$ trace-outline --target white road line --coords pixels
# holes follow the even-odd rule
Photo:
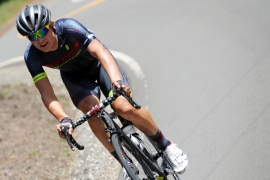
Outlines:
[[[110,51],[116,59],[121,61],[123,62],[131,68],[135,74],[137,78],[140,78],[138,79],[142,80],[146,77],[145,76],[140,66],[139,65],[134,59],[127,55],[121,52],[116,51],[112,50],[110,50]]]
[[[9,66],[15,64],[25,62],[23,60],[23,56],[18,56],[20,57],[16,57],[2,62],[0,62],[0,68],[7,66]]]
[[[144,82],[144,89],[146,103],[148,100],[148,87],[146,79],[141,67],[140,66],[133,58],[121,52],[116,51],[112,50],[110,50],[110,51],[116,59],[123,62],[134,72],[136,77],[135,78],[140,80]],[[145,108],[148,109],[148,107],[146,104]]]
[[[85,0],[71,0],[72,3],[77,3]]]
[[[137,79],[138,77],[141,81],[142,80],[146,77],[145,76],[139,64],[131,57],[121,52],[116,51],[114,50],[110,50],[110,51],[116,59],[117,59],[123,62],[135,73]],[[25,62],[22,60],[24,60],[23,56],[18,56],[20,57],[11,58],[13,59],[6,60],[0,63],[0,68],[3,67],[11,65],[22,62]]]
[[[148,97],[148,88],[144,73],[143,73],[142,69],[138,63],[131,57],[126,54],[123,53],[118,51],[112,50],[110,50],[110,51],[116,59],[125,63],[134,73],[136,77],[135,78],[139,79],[139,80],[144,82],[145,94],[145,98],[147,101]],[[24,62],[24,60],[23,56],[19,56],[2,62],[0,62],[0,68],[1,68],[12,65],[22,63]]]

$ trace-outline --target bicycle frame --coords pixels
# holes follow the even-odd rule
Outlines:
[[[141,107],[141,106],[134,102],[131,97],[127,96],[123,90],[121,89],[116,89],[113,94],[113,96],[111,96],[102,101],[100,104],[95,106],[88,112],[74,122],[74,129],[85,122],[93,116],[100,112],[101,112],[109,105],[114,101],[115,101],[118,96],[121,95],[127,99],[132,106],[136,109],[140,109]],[[80,150],[84,150],[84,146],[82,146],[76,142],[74,138],[70,135],[68,133],[68,129],[69,127],[64,125],[60,125],[60,127],[62,131],[66,138],[67,142],[73,152],[75,149],[76,148]],[[112,127],[112,124],[108,124],[110,123],[105,121],[104,122],[107,126],[108,127]]]
[[[106,126],[105,131],[110,133],[110,139],[109,139],[114,146],[122,146],[126,148],[137,160],[141,165],[145,174],[150,180],[163,179],[167,179],[167,175],[171,173],[164,168],[162,164],[165,164],[166,158],[162,156],[162,152],[156,148],[157,153],[153,155],[148,152],[145,148],[143,152],[134,144],[130,137],[126,135],[123,131],[116,123],[113,119],[114,117],[110,116],[108,112],[104,109],[109,105],[120,95],[124,96],[135,109],[140,109],[140,106],[133,101],[130,97],[125,94],[123,90],[119,89],[112,94],[114,95],[107,98],[98,105],[94,106],[91,110],[74,122],[74,129],[92,117],[98,115],[103,121]],[[60,125],[61,128],[72,151],[74,151],[75,147],[80,150],[84,150],[84,147],[78,144],[72,136],[68,134],[68,127],[64,125]],[[156,161],[159,157],[164,158],[164,163],[161,164],[161,168]],[[129,167],[124,167],[128,172],[129,175],[134,174]],[[127,164],[122,158],[121,164],[124,166]],[[118,157],[121,155],[118,148]],[[122,142],[119,145],[118,142]],[[133,178],[136,179],[138,178]],[[179,178],[174,178],[177,179]]]
[[[132,153],[134,153],[134,154],[143,165],[144,166],[144,170],[148,177],[150,177],[152,176],[153,180],[157,179],[156,178],[151,175],[153,174],[151,168],[149,165],[151,166],[152,162],[150,160],[147,162],[146,163],[145,159],[141,157],[144,156],[140,150],[136,147],[128,136],[126,136],[122,129],[119,127],[113,119],[113,117],[110,117],[108,113],[104,110],[103,109],[100,113],[100,116],[105,124],[107,128],[106,131],[110,133],[110,142],[112,142],[112,138],[115,134],[116,135],[119,137],[120,141],[125,143],[132,149]],[[163,172],[158,172],[161,173]]]

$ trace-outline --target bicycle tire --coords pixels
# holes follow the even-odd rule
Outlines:
[[[162,153],[159,149],[157,145],[152,139],[145,135],[145,134],[135,127],[134,127],[136,132],[139,134],[140,140],[141,138],[144,143],[145,147],[146,148],[148,153],[152,155],[160,153]],[[163,162],[165,167],[162,168],[167,168],[172,171],[171,172],[171,173],[166,175],[166,179],[169,180],[180,180],[179,174],[174,171],[172,166],[169,161],[165,157],[165,162]],[[156,162],[160,168],[162,165],[162,160],[163,156],[162,154],[160,158],[156,160]]]
[[[115,124],[113,120],[110,116],[106,111],[102,111],[101,113],[101,117],[103,120],[103,121],[108,129],[114,129],[115,128]]]
[[[139,177],[134,173],[132,169],[129,165],[124,156],[122,152],[122,144],[120,140],[118,135],[117,134],[113,134],[111,137],[111,141],[114,147],[116,153],[122,166],[124,167],[132,180],[139,180]]]
[[[137,146],[126,136],[127,140],[126,141],[122,141],[123,147],[125,148],[127,155],[131,158],[133,162],[141,171],[140,175],[140,179],[159,179],[166,180],[165,175],[162,170],[150,155],[147,151],[146,149],[141,149]]]
[[[139,179],[135,174],[131,168],[126,161],[125,157],[123,156],[122,149],[122,145],[119,139],[119,135],[117,134],[111,134],[111,142],[119,159],[120,164],[124,167],[131,178],[133,180],[139,180]],[[104,112],[101,112],[101,117],[103,120],[103,121],[108,129],[115,129],[115,127],[119,128],[119,127],[113,120],[106,111],[102,111]]]
[[[119,139],[119,135],[117,134],[111,134],[111,142],[119,159],[120,164],[124,167],[131,178],[133,180],[139,180],[139,179],[135,174],[131,168],[126,161],[126,160],[122,153],[122,145]],[[106,126],[109,130],[115,129],[115,127],[119,128],[118,126],[109,115],[106,111],[102,111],[104,112],[101,112],[101,117]]]

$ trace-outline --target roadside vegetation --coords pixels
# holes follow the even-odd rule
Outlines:
[[[14,19],[18,14],[22,8],[25,4],[29,4],[35,1],[33,0],[0,0],[0,27],[4,25],[9,19]]]

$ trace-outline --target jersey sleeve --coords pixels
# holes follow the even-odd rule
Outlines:
[[[24,59],[29,72],[30,72],[31,76],[32,76],[33,80],[35,83],[40,80],[46,77],[47,77],[47,75],[42,66],[42,61],[37,53],[38,52],[33,51],[31,47],[33,46],[29,45],[24,54]]]
[[[84,26],[78,21],[74,19],[70,18],[67,19],[63,19],[65,20],[59,22],[62,27],[60,28],[63,32],[63,33],[66,38],[67,39],[74,42],[79,41],[86,49],[90,43],[96,38],[95,34]]]

